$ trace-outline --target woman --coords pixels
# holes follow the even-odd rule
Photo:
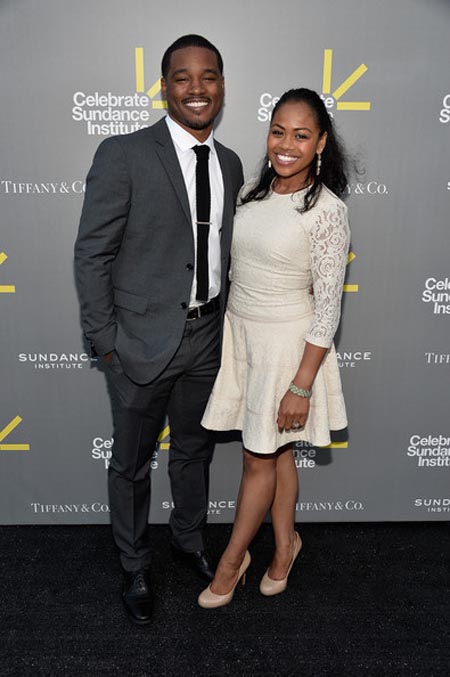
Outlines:
[[[298,481],[292,446],[295,441],[304,440],[319,446],[330,444],[330,430],[344,429],[347,423],[336,355],[332,341],[339,322],[341,298],[349,243],[347,208],[339,198],[347,185],[344,156],[323,102],[314,91],[296,88],[285,93],[274,107],[267,142],[267,157],[256,185],[244,187],[235,222],[232,248],[231,285],[225,321],[222,364],[202,422],[205,427],[214,430],[242,430],[244,448],[243,470],[234,525],[230,541],[219,563],[214,580],[197,600],[202,607],[213,608],[230,603],[239,579],[243,579],[250,562],[248,547],[270,509],[275,538],[275,553],[259,587],[264,595],[278,594],[286,588],[288,575],[302,545],[294,526]]]

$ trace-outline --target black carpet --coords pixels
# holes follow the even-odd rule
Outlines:
[[[171,559],[168,526],[150,527],[155,548],[154,577],[157,602],[153,625],[143,628],[132,625],[125,616],[120,603],[120,570],[108,527],[0,527],[1,621],[0,675],[98,676],[166,676],[267,675],[304,677],[370,675],[433,677],[450,673],[449,590],[449,523],[301,525],[299,529],[304,541],[304,548],[292,571],[287,592],[269,599],[258,593],[258,584],[270,558],[272,539],[270,525],[264,525],[251,548],[252,560],[246,587],[238,590],[230,606],[210,611],[197,607],[196,598],[204,585]],[[219,555],[228,539],[231,526],[209,526],[210,549]]]

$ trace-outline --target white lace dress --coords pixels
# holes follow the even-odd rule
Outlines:
[[[231,287],[225,319],[221,367],[202,421],[204,427],[213,430],[241,430],[245,449],[258,453],[271,453],[286,444],[302,439],[320,447],[330,443],[330,431],[346,428],[347,420],[333,338],[339,322],[341,299],[350,235],[345,204],[324,186],[316,206],[302,215],[296,210],[303,202],[305,191],[290,195],[281,195],[271,192],[267,198],[238,207],[234,227],[230,273]],[[279,404],[300,365],[305,341],[329,349],[315,379],[307,422],[301,430],[280,433],[276,423]],[[309,294],[312,284],[315,295]]]

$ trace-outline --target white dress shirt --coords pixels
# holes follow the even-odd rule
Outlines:
[[[173,120],[170,116],[166,116],[166,121],[179,161],[188,195],[192,222],[195,255],[193,284],[191,290],[190,307],[202,305],[196,298],[197,284],[196,280],[197,270],[197,259],[196,190],[196,165],[197,157],[192,148],[197,145],[206,145],[210,148],[209,161],[209,170],[211,193],[210,229],[208,247],[209,271],[209,288],[208,301],[220,294],[221,278],[221,260],[220,237],[222,222],[224,192],[222,174],[218,157],[214,144],[212,132],[203,144]]]

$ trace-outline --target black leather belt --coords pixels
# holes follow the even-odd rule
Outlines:
[[[208,302],[200,306],[189,308],[187,315],[187,320],[194,320],[212,313],[218,310],[220,306],[219,295]]]

